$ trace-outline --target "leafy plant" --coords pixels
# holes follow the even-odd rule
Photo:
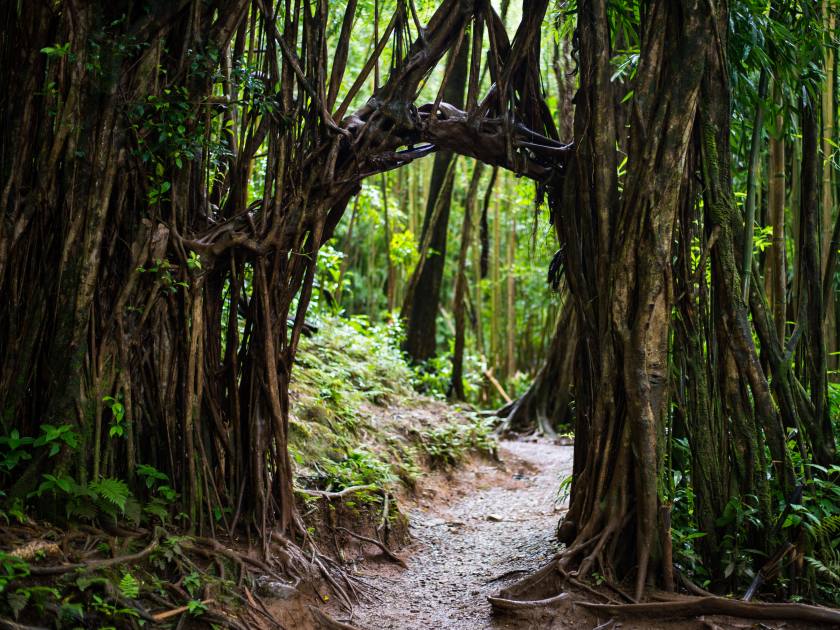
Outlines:
[[[573,475],[566,475],[560,482],[557,493],[556,504],[560,505],[566,502],[570,495],[573,481]]]
[[[428,457],[433,467],[450,467],[459,464],[469,452],[473,452],[496,456],[497,442],[493,434],[491,422],[474,416],[470,423],[464,424],[454,423],[420,432],[420,448]]]
[[[8,473],[13,469],[22,461],[31,459],[31,455],[26,447],[33,445],[34,439],[30,437],[22,437],[17,429],[13,429],[8,436],[0,436],[0,445],[5,446],[4,450],[0,454],[3,460],[0,460],[0,469]]]
[[[179,287],[188,288],[189,284],[185,281],[181,280],[177,280],[174,274],[175,268],[169,260],[165,259],[157,259],[154,264],[147,267],[140,267],[136,269],[140,273],[149,273],[155,275],[163,291],[169,293],[176,293]]]
[[[35,585],[17,588],[13,593],[9,593],[6,598],[15,616],[19,616],[24,609],[29,606],[33,607],[38,616],[43,616],[47,605],[60,600],[61,596],[59,590],[53,587]]]
[[[74,516],[91,520],[99,516],[107,516],[111,518],[116,518],[118,514],[126,514],[128,507],[136,508],[137,504],[125,481],[115,478],[104,478],[88,483],[80,483],[70,476],[62,474],[43,474],[39,488],[29,495],[40,497],[47,493],[62,497],[66,500],[65,509],[68,517]],[[131,512],[140,512],[133,508]],[[136,518],[136,513],[130,515]]]
[[[79,435],[72,426],[67,424],[56,426],[49,424],[42,424],[40,427],[41,434],[36,438],[33,444],[34,447],[49,447],[48,457],[52,457],[59,453],[63,444],[74,450],[79,446]]]
[[[139,612],[133,608],[124,607],[115,605],[103,597],[97,594],[93,594],[91,598],[91,605],[94,610],[108,618],[116,619],[125,618],[135,618],[139,617]]]
[[[0,593],[2,593],[10,583],[18,579],[26,577],[30,574],[29,564],[23,560],[6,552],[0,551]]]
[[[195,251],[191,251],[187,260],[187,264],[189,269],[194,270],[202,270],[201,256]]]
[[[194,596],[200,590],[202,585],[201,578],[198,572],[194,571],[184,577],[183,581],[183,585],[187,592]]]
[[[198,617],[202,615],[207,611],[207,607],[202,601],[193,599],[187,602],[187,611],[191,616]]]
[[[110,396],[104,396],[103,401],[110,409],[112,417],[112,423],[109,429],[109,437],[123,437],[125,429],[123,422],[125,414],[125,409],[123,404],[121,401]]]
[[[41,48],[40,52],[51,58],[61,58],[68,55],[70,52],[70,43],[69,41],[61,45],[57,43],[52,46]]]
[[[163,524],[168,520],[171,507],[178,497],[178,493],[171,487],[169,477],[164,473],[149,465],[139,463],[136,469],[139,476],[143,479],[147,489],[151,491],[152,496],[148,502],[143,505],[143,512],[151,516],[156,516]]]
[[[373,454],[364,450],[353,450],[344,459],[337,461],[327,461],[320,464],[323,471],[322,483],[327,490],[336,491],[349,487],[364,485],[373,485],[384,487],[394,482],[395,478],[389,465],[383,462]]]
[[[132,574],[127,572],[123,576],[119,584],[119,590],[127,599],[135,599],[139,596],[140,590],[140,583]]]
[[[59,453],[62,447],[66,446],[72,450],[78,449],[80,436],[70,424],[56,426],[49,424],[42,424],[40,428],[40,434],[35,438],[20,435],[18,429],[13,429],[8,435],[0,437],[0,473],[9,473],[23,461],[32,459],[32,450],[38,448],[48,448],[48,457],[53,457]]]

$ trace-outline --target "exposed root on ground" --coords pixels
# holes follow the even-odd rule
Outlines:
[[[385,544],[378,540],[355,533],[343,527],[337,527],[336,529],[356,539],[376,546],[391,560],[404,568],[408,568],[406,562],[393,553]]]
[[[0,548],[10,556],[28,562],[27,574],[19,577],[19,585],[25,589],[31,584],[43,585],[45,577],[63,596],[72,594],[71,600],[84,602],[94,594],[103,602],[108,602],[125,611],[126,627],[139,628],[138,621],[154,624],[178,619],[199,612],[202,620],[220,627],[241,630],[252,628],[269,630],[283,627],[255,591],[262,590],[270,597],[277,588],[295,594],[302,585],[312,586],[320,601],[325,598],[315,587],[319,577],[352,616],[353,602],[365,597],[368,585],[351,575],[330,557],[321,553],[313,540],[307,536],[300,545],[280,533],[272,533],[268,541],[268,554],[262,555],[228,541],[198,536],[175,535],[158,526],[153,530],[122,530],[119,537],[88,525],[65,533],[50,524],[32,524],[6,527],[0,539]],[[76,621],[84,625],[97,624],[97,606],[79,608]],[[138,591],[135,597],[128,597],[118,585],[121,578],[130,573],[137,579]],[[337,529],[380,547],[389,557],[401,561],[383,544],[343,528]],[[0,619],[0,627],[25,627],[25,613],[19,620]],[[57,618],[63,613],[58,605],[49,603],[45,609]],[[90,586],[79,587],[78,578],[90,576]],[[352,628],[333,620],[335,628]]]
[[[633,604],[596,604],[588,602],[578,602],[578,604],[590,610],[617,616],[642,616],[646,618],[684,618],[705,615],[726,615],[751,619],[772,620],[793,620],[825,624],[830,624],[836,627],[840,624],[840,610],[798,603],[747,602],[719,597],[697,597],[685,596],[670,601]]]
[[[775,603],[734,600],[709,594],[695,586],[697,593],[706,595],[701,596],[666,593],[650,595],[654,601],[635,603],[615,585],[608,586],[631,603],[619,603],[603,593],[598,591],[564,570],[568,551],[559,554],[537,571],[488,598],[493,608],[499,612],[534,611],[540,609],[549,609],[565,604],[578,605],[602,617],[643,617],[649,619],[675,619],[697,617],[704,615],[724,615],[756,620],[792,620],[840,627],[840,610],[799,603]],[[599,603],[577,599],[573,593],[581,591],[601,598],[607,603]]]
[[[309,610],[314,619],[318,622],[324,630],[360,630],[355,626],[339,621],[335,619],[320,609],[310,605]]]

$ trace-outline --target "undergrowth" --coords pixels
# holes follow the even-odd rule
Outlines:
[[[427,457],[432,468],[444,468],[459,465],[470,453],[478,453],[497,458],[497,442],[493,432],[492,421],[474,416],[468,424],[449,424],[419,432],[420,448]]]
[[[447,415],[429,426],[416,426],[417,419],[409,413],[428,404],[428,398],[418,395],[413,386],[442,395],[443,382],[432,388],[432,382],[419,377],[426,367],[411,368],[399,347],[403,333],[397,324],[371,325],[365,317],[346,318],[322,313],[315,321],[316,333],[301,340],[292,386],[292,412],[289,449],[295,462],[299,485],[334,491],[356,485],[374,485],[391,489],[397,481],[413,489],[424,466],[445,467],[458,464],[470,453],[495,454],[495,444],[490,423],[466,413],[451,414],[443,407],[422,416]]]
[[[768,557],[765,552],[755,548],[755,532],[762,532],[765,537],[772,531],[781,540],[792,544],[791,553],[784,558],[782,571],[764,587],[783,600],[799,601],[804,581],[812,581],[820,602],[835,606],[840,605],[840,466],[823,467],[802,459],[792,434],[787,446],[801,489],[793,498],[784,496],[778,485],[773,484],[771,499],[777,522],[763,523],[759,517],[758,497],[751,495],[732,497],[716,520],[716,526],[727,532],[720,540],[719,548],[723,562],[727,590],[733,595],[745,592]],[[697,543],[708,534],[699,529],[695,508],[696,498],[691,476],[688,440],[682,438],[674,441],[676,460],[685,463],[682,470],[673,470],[673,506],[671,535],[676,566],[694,581],[707,588],[712,586],[711,576],[701,557]]]

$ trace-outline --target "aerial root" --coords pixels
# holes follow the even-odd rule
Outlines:
[[[87,562],[48,566],[30,566],[29,571],[30,575],[37,576],[58,575],[79,569],[90,570],[97,570],[120,564],[137,562],[149,556],[158,546],[158,537],[154,537],[151,543],[139,553],[121,556],[100,560],[92,560]]]
[[[619,603],[610,597],[600,592],[574,577],[565,572],[562,568],[558,568],[558,570],[565,580],[577,587],[589,593],[594,596],[604,600],[608,603]]]

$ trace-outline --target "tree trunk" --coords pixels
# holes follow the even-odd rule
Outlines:
[[[417,278],[412,278],[402,311],[406,324],[406,334],[404,349],[414,362],[425,362],[436,354],[437,338],[437,314],[439,309],[441,288],[446,256],[447,238],[452,192],[452,175],[448,175],[453,157],[452,151],[441,151],[435,156],[421,237],[421,242],[428,253],[421,257],[422,262],[415,272]],[[463,107],[465,87],[468,73],[468,46],[463,43],[455,58],[443,92],[443,100],[457,107]]]
[[[506,329],[505,373],[508,383],[513,379],[516,371],[516,347],[517,323],[515,305],[516,280],[515,273],[516,229],[516,220],[514,216],[509,218],[510,226],[507,238],[506,259],[506,269],[507,273],[506,284],[506,311],[505,315]]]
[[[670,274],[671,246],[679,203],[687,179],[686,158],[708,46],[706,34],[710,26],[707,6],[701,2],[653,2],[643,25],[643,42],[634,97],[641,125],[632,128],[623,197],[618,201],[613,104],[609,87],[609,50],[605,3],[595,1],[578,4],[582,75],[594,78],[578,92],[576,119],[577,151],[575,161],[576,182],[568,182],[559,228],[567,248],[566,270],[577,308],[581,335],[576,384],[576,448],[587,454],[575,461],[575,479],[565,533],[575,532],[563,563],[585,554],[579,569],[585,574],[597,561],[625,569],[636,564],[636,597],[640,596],[653,560],[658,557],[661,538],[658,530],[657,477],[661,460],[658,440],[668,401],[668,341],[672,297]],[[568,213],[584,216],[591,212],[597,219],[596,232],[584,232],[579,220]],[[621,538],[635,540],[635,554],[616,542]],[[585,165],[598,163],[594,175]],[[627,517],[635,507],[635,523]],[[570,244],[583,241],[579,249]]]
[[[821,184],[821,203],[822,211],[820,253],[821,273],[825,276],[828,266],[834,221],[834,188],[832,184],[832,177],[835,167],[830,157],[834,153],[835,141],[835,48],[828,45],[825,49],[824,66],[825,76],[821,101],[822,139]],[[837,315],[834,298],[823,303],[825,310],[824,336],[828,354],[826,361],[829,370],[833,371],[837,370],[838,360],[832,353],[837,350]],[[823,26],[825,30],[825,37],[830,41],[834,39],[837,7],[828,0],[823,0],[822,5]]]
[[[576,356],[578,335],[576,318],[571,300],[567,298],[564,302],[557,320],[551,342],[547,350],[545,361],[527,391],[511,404],[506,406],[499,411],[499,416],[505,418],[500,430],[503,433],[511,432],[520,434],[537,433],[553,437],[560,426],[571,424],[570,407],[574,377],[574,361]]]
[[[452,360],[452,395],[457,400],[466,401],[463,378],[463,364],[466,326],[465,299],[468,291],[467,282],[466,265],[472,237],[472,229],[473,217],[481,174],[483,170],[483,164],[477,162],[474,166],[464,205],[464,214],[461,235],[461,240],[455,281],[453,305],[453,311],[455,322],[455,339]]]
[[[769,221],[773,229],[773,238],[770,251],[768,272],[771,288],[770,292],[773,318],[778,338],[784,342],[785,337],[787,297],[787,280],[785,236],[785,197],[786,193],[785,180],[785,143],[783,133],[784,117],[779,112],[775,121],[776,132],[769,141],[770,157],[768,202],[769,210]],[[774,101],[780,105],[779,88],[774,85]]]
[[[385,285],[386,301],[387,310],[389,314],[395,309],[396,290],[396,271],[392,260],[391,245],[392,235],[388,204],[387,183],[387,176],[384,172],[381,176],[381,188],[383,212],[386,265],[386,281]]]

